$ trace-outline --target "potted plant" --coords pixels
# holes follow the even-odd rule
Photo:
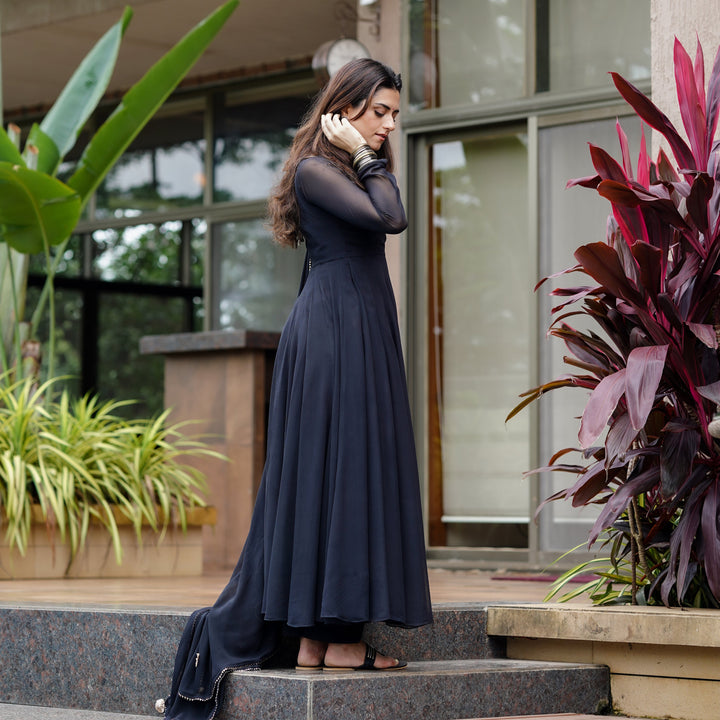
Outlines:
[[[572,577],[594,571],[598,578],[565,595],[564,599],[589,591],[594,603],[636,603],[720,608],[720,357],[720,145],[714,140],[720,109],[720,52],[705,88],[703,51],[698,41],[694,62],[677,39],[674,48],[675,82],[687,143],[663,112],[639,90],[615,73],[610,73],[619,92],[644,122],[664,136],[675,162],[661,149],[655,162],[650,159],[643,134],[636,167],[631,160],[627,137],[617,124],[622,163],[601,148],[589,145],[596,174],[567,183],[595,190],[612,204],[605,241],[581,245],[574,253],[577,264],[554,277],[574,272],[584,277],[578,284],[551,291],[558,300],[548,334],[566,343],[568,374],[526,392],[508,418],[547,392],[570,386],[590,393],[579,425],[579,447],[559,450],[541,471],[559,471],[576,476],[570,486],[546,500],[569,499],[574,506],[599,505],[600,510],[589,537],[590,547],[601,537],[610,551],[608,557],[578,566],[558,580],[551,597]],[[593,330],[581,330],[572,326],[577,317],[589,318]]]
[[[66,571],[70,569],[95,523],[107,530],[118,564],[123,556],[119,527],[128,522],[141,542],[144,525],[162,537],[169,527],[187,528],[190,508],[205,504],[200,494],[204,488],[204,477],[184,461],[194,456],[220,458],[195,438],[184,438],[181,424],[166,427],[167,412],[156,418],[127,422],[115,415],[122,402],[101,403],[89,396],[73,402],[65,392],[58,393],[54,364],[54,276],[66,245],[88,201],[118,159],[198,59],[238,5],[239,0],[228,0],[170,49],[122,98],[119,104],[90,139],[66,182],[56,177],[62,161],[75,144],[80,133],[108,87],[123,35],[133,14],[129,7],[86,56],[42,122],[33,125],[22,148],[19,127],[0,128],[0,519],[10,551],[26,553],[34,519],[44,525],[52,539],[57,532],[69,551]],[[27,319],[25,304],[29,255],[39,253],[45,257],[47,279],[31,318]],[[42,367],[38,328],[47,310],[49,318],[46,365]]]
[[[26,575],[19,569],[32,544],[34,527],[39,526],[50,542],[40,543],[51,560],[41,563],[52,576],[69,574],[93,527],[103,528],[107,534],[105,546],[113,550],[117,565],[121,565],[125,544],[133,533],[139,546],[143,543],[143,530],[149,528],[160,543],[170,528],[185,531],[195,523],[196,508],[204,508],[205,477],[187,461],[199,457],[221,457],[197,438],[185,436],[183,423],[166,424],[168,411],[153,419],[126,420],[118,416],[117,409],[125,403],[114,401],[102,403],[90,396],[72,400],[64,390],[53,400],[50,391],[57,377],[37,386],[33,376],[13,382],[0,375],[0,524],[5,536],[0,574],[15,577]],[[65,546],[64,563],[56,560],[57,546]],[[213,512],[200,513],[202,522],[211,521]]]

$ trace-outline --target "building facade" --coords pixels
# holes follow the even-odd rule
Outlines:
[[[408,231],[387,246],[405,345],[424,495],[431,557],[508,566],[542,566],[585,539],[592,517],[554,502],[532,520],[539,501],[561,487],[557,478],[524,474],[545,462],[559,448],[573,445],[583,397],[557,395],[504,422],[520,393],[562,372],[562,348],[544,338],[551,313],[546,288],[533,292],[537,280],[572,265],[575,246],[604,238],[608,206],[590,190],[564,188],[568,179],[592,174],[587,142],[618,152],[617,121],[638,153],[641,126],[614,89],[608,71],[617,72],[647,93],[673,118],[672,39],[676,34],[692,53],[697,32],[711,64],[719,42],[720,14],[715,0],[467,0],[245,1],[184,83],[142,133],[99,190],[67,252],[58,286],[63,330],[63,370],[78,377],[76,390],[142,398],[149,410],[159,409],[162,366],[159,360],[138,356],[137,345],[142,335],[202,329],[248,328],[278,331],[296,291],[302,254],[273,246],[265,225],[265,204],[301,117],[319,86],[311,61],[322,44],[345,36],[359,39],[371,55],[401,71],[404,81],[401,121],[392,141],[400,160],[399,178],[411,221]],[[13,121],[26,130],[46,110],[88,48],[121,14],[123,3],[116,0],[4,0],[0,6],[4,122]],[[98,124],[128,86],[173,42],[220,3],[215,0],[137,0],[108,98],[92,122]]]

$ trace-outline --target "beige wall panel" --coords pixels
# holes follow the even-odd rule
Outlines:
[[[688,680],[679,680],[671,678],[640,678],[636,676],[612,675],[612,698],[615,711],[623,714],[659,718],[671,718],[677,720],[717,720],[720,703],[720,682]]]

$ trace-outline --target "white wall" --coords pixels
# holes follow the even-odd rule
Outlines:
[[[698,37],[704,51],[706,85],[720,42],[720,2],[716,0],[651,0],[652,100],[670,119],[684,137],[686,137],[680,117],[675,86],[673,63],[673,48],[676,36],[694,60]],[[653,157],[655,157],[660,146],[660,138],[657,133],[653,133]]]

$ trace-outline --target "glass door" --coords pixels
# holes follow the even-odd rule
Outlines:
[[[427,349],[427,401],[430,545],[528,548],[529,484],[522,474],[529,468],[529,413],[506,425],[505,419],[520,393],[531,386],[531,320],[534,259],[529,242],[527,136],[523,128],[432,142],[429,147],[431,209],[428,228]]]

